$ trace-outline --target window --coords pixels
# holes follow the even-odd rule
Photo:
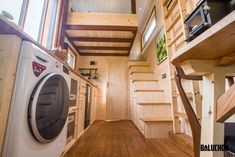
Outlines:
[[[14,19],[11,21],[13,22],[18,25],[19,25],[21,14],[22,7],[23,5],[23,1],[25,0],[0,0],[1,5],[0,6],[0,14],[2,14],[3,16],[4,12],[4,11],[9,13],[9,14],[13,16]]]
[[[26,17],[23,30],[28,34],[34,39],[37,41],[39,40],[39,37],[42,23],[44,15],[45,7],[45,0],[30,0],[28,6]]]
[[[25,32],[35,40],[44,46],[49,49],[52,49],[52,47],[54,40],[55,35],[54,34],[59,5],[61,5],[61,1],[57,0],[10,0],[4,1],[6,0],[0,0],[1,3],[0,8],[0,15],[2,15],[6,17],[11,17],[11,15],[14,19],[12,20],[8,18],[8,19],[16,24]]]
[[[76,56],[74,52],[69,48],[68,47],[67,61],[68,65],[73,69],[75,69],[76,60]]]
[[[55,31],[56,18],[58,7],[58,0],[49,0],[48,4],[46,17],[45,19],[45,23],[43,31],[42,41],[42,45],[49,49],[52,49],[54,33]]]
[[[141,46],[142,44],[142,49],[145,47],[152,35],[157,26],[156,13],[155,6],[154,8],[145,27],[142,35],[142,40],[141,44],[142,42]]]

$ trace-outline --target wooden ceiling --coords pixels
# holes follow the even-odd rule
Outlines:
[[[89,12],[111,13],[124,13],[131,14],[131,0],[71,0],[71,4],[74,10],[74,11],[79,12]]]
[[[132,5],[132,14],[122,13],[96,13],[72,12],[68,14],[66,29],[66,38],[70,41],[77,51],[81,56],[129,56],[138,28],[137,22],[137,18],[135,10],[135,0],[129,0]],[[121,0],[120,2],[125,2]],[[93,1],[89,0],[87,1]]]

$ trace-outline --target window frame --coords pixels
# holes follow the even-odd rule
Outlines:
[[[29,7],[30,0],[23,0],[19,18],[18,23],[15,24],[18,26],[19,30],[20,29],[31,37],[35,41],[43,46],[48,49],[53,49],[55,46],[57,30],[58,19],[60,15],[61,4],[62,0],[57,0],[56,12],[54,22],[55,28],[53,32],[54,32],[52,36],[51,42],[51,46],[49,48],[47,47],[48,43],[48,39],[45,40],[46,33],[50,33],[45,31],[47,28],[45,27],[48,27],[47,20],[49,17],[50,19],[48,12],[50,6],[51,8],[50,1],[51,0],[45,0],[43,6],[42,10],[43,9],[40,21],[40,24],[38,33],[38,37],[39,38],[35,39],[30,35],[26,32],[24,31],[25,25],[26,20]]]
[[[154,34],[154,33],[157,28],[157,20],[156,7],[154,6],[150,14],[143,30],[143,31],[141,35],[141,50],[143,51],[146,46],[149,42]],[[151,21],[150,21],[152,17],[155,18],[156,22],[156,26],[150,36],[148,40],[144,43],[143,44],[143,39],[145,34],[147,31],[148,26],[150,25]]]
[[[67,54],[68,53],[72,54],[73,57],[74,55],[74,63],[73,67],[67,63],[69,62],[67,60],[66,62],[70,68],[72,68],[74,71],[76,68],[77,63],[76,65],[77,59],[77,54],[73,51],[72,47],[68,46]],[[67,55],[68,57],[68,54]]]
[[[40,43],[45,47],[48,49],[53,49],[55,44],[54,45],[55,40],[56,28],[58,19],[58,15],[60,7],[60,0],[57,0],[57,1],[56,5],[57,4],[55,12],[55,14],[54,18],[55,18],[53,22],[54,27],[53,32],[51,35],[51,39],[49,39],[49,34],[51,33],[50,30],[51,25],[50,21],[51,23],[50,16],[51,18],[50,14],[52,12],[50,12],[51,10],[54,6],[53,7],[53,2],[49,0],[46,1],[48,1],[47,4],[46,10],[44,18],[44,22],[41,34]],[[47,44],[51,43],[50,44],[50,45]],[[52,8],[50,8],[51,6]],[[49,41],[50,40],[52,41]]]

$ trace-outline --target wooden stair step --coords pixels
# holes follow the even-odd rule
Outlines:
[[[129,59],[128,64],[128,68],[133,65],[148,65],[150,64],[146,61],[140,60],[132,60],[130,61]]]
[[[138,65],[131,65],[130,64],[129,69],[136,67],[151,67],[147,64],[143,64],[145,65],[139,64],[141,65],[136,64]]]
[[[183,151],[187,154],[193,157],[194,156],[193,143],[193,138],[183,133],[178,133],[174,134],[174,132],[169,132],[169,136],[173,143],[177,146]]]
[[[158,82],[150,82],[152,81],[145,82],[147,81],[143,82],[140,81],[138,82],[139,81],[135,82],[132,84],[133,89],[136,90],[155,90],[159,89],[159,86]]]
[[[152,70],[150,69],[146,70],[138,70],[130,71],[129,74],[131,75],[135,73],[144,73],[142,74],[147,73],[152,73],[153,74]]]
[[[146,79],[135,79],[137,80],[132,80],[133,84],[135,82],[158,82],[158,80],[156,79],[148,79],[150,80]]]
[[[141,118],[139,119],[146,123],[152,123],[167,122],[173,122],[173,119],[170,117],[143,117],[145,118]]]
[[[164,92],[164,90],[136,90],[133,92]]]
[[[132,72],[131,76],[130,74],[130,78],[133,82],[133,80],[158,80],[154,74],[153,72]]]
[[[131,73],[131,75],[134,74],[153,74],[153,72],[151,71],[135,71]]]
[[[233,115],[234,114],[235,106],[235,84],[233,84],[217,101],[217,117],[216,115],[217,121],[222,122],[223,122]]]
[[[185,113],[180,112],[176,112],[175,114],[174,112],[174,117],[181,118],[179,117],[186,119],[184,120],[188,120],[187,114]],[[200,118],[197,119],[200,120]]]
[[[175,115],[173,116],[180,118],[180,117],[185,119],[189,119],[188,118],[186,113],[178,112],[173,114]]]
[[[191,92],[187,92],[186,94],[189,100],[192,100],[193,98],[193,93]],[[175,93],[174,92],[173,97],[180,97],[179,93]]]
[[[153,106],[157,105],[155,106],[160,105],[171,105],[170,101],[169,103],[167,102],[157,102],[149,103],[145,103],[141,102],[143,103],[139,103],[139,105],[144,106]]]

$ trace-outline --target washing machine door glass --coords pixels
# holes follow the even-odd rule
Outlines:
[[[56,74],[50,74],[43,78],[42,78],[36,86],[31,96],[29,105],[28,116],[28,121],[30,130],[33,136],[38,142],[43,143],[49,143],[55,140],[59,135],[63,129],[66,122],[69,106],[69,92],[68,85],[66,81],[62,75]]]

